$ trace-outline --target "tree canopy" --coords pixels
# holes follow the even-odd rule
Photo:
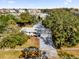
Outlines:
[[[3,39],[0,43],[0,48],[14,48],[18,45],[21,45],[25,43],[23,42],[26,42],[29,37],[25,35],[22,33],[16,33],[18,34],[13,34],[10,36],[8,36],[4,38]]]
[[[4,31],[6,26],[7,26],[8,22],[8,21],[13,20],[15,21],[16,19],[13,15],[7,14],[5,15],[0,15],[0,33]]]
[[[53,40],[56,47],[59,48],[63,46],[73,46],[77,44],[78,42],[79,44],[79,21],[78,17],[74,15],[74,14],[69,11],[62,9],[54,9],[56,10],[52,10],[49,14],[51,15],[47,17],[46,20],[43,21],[43,25],[46,27],[51,29],[52,33],[52,39],[53,37],[52,41]]]
[[[25,13],[21,13],[19,17],[20,17],[19,21],[18,19],[17,22],[29,24],[33,24],[37,23],[37,21],[36,16],[32,15],[31,15],[27,12]]]

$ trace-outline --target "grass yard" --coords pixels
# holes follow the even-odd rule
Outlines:
[[[18,58],[21,54],[21,50],[0,50],[0,59],[20,59]],[[23,49],[27,47],[34,46],[38,48],[39,48],[39,39],[38,39],[35,37],[30,37],[32,38],[28,39],[27,43],[26,41],[22,46],[16,46],[16,49]]]
[[[18,51],[9,50],[7,51],[0,51],[0,59],[20,59],[18,58],[21,53],[22,52]]]

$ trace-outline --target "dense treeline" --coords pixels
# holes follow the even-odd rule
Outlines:
[[[46,27],[51,29],[52,33],[52,39],[53,37],[52,41],[53,40],[56,47],[57,48],[59,48],[63,46],[73,46],[77,44],[78,42],[79,44],[79,18],[73,14],[73,13],[66,9],[55,9],[51,11],[50,10],[49,15],[46,19],[46,20],[43,21],[43,25]]]

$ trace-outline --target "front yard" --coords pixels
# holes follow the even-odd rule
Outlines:
[[[0,59],[19,59],[19,57],[21,54],[21,49],[28,48],[26,47],[34,46],[38,48],[39,48],[39,39],[38,39],[35,37],[30,37],[32,38],[28,39],[29,40],[22,45],[23,46],[18,46],[14,49],[6,50],[2,50],[1,48],[0,53]]]

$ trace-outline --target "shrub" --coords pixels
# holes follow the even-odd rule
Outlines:
[[[29,37],[21,33],[17,34],[15,34],[4,38],[0,43],[0,48],[14,48],[18,45],[21,45],[25,43],[23,42],[26,42]]]

